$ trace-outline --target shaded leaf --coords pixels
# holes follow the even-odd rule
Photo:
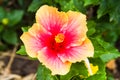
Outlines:
[[[117,24],[120,17],[119,13],[120,15],[120,4],[119,6],[120,0],[103,0],[100,2],[100,6],[97,12],[97,17],[98,19],[104,15],[107,14],[109,14],[110,18],[108,19],[111,21],[115,21]]]
[[[38,8],[39,10],[39,7],[43,4],[43,0],[33,0],[29,7],[28,6],[28,11],[33,12],[37,11]]]
[[[91,20],[92,21],[88,21],[87,24],[88,30],[87,35],[89,36],[95,33],[96,29],[95,31],[96,23],[95,22]]]
[[[18,41],[17,34],[15,31],[11,30],[5,30],[5,31],[2,36],[4,41],[10,44],[14,44],[13,45],[17,44]]]
[[[4,51],[7,47],[7,45],[1,44],[0,45],[0,51]]]
[[[100,6],[97,12],[97,17],[98,19],[104,15],[109,12],[109,10],[107,4],[108,4],[106,0],[102,0],[100,4]]]
[[[8,12],[7,17],[9,20],[9,24],[8,22],[9,26],[13,26],[17,24],[19,22],[20,22],[23,16],[23,13],[25,13],[21,10],[13,10],[15,11]]]
[[[4,28],[4,26],[2,25],[0,25],[0,32],[2,32]]]
[[[4,18],[6,13],[4,9],[1,7],[0,8],[0,22],[1,22],[3,18]]]

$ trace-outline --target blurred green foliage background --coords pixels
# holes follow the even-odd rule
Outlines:
[[[0,51],[4,51],[10,49],[11,49],[16,45],[21,45],[20,36],[22,33],[22,31],[26,31],[35,21],[35,13],[39,7],[45,4],[57,7],[59,10],[60,11],[64,11],[66,12],[70,10],[77,11],[79,11],[87,15],[87,25],[89,30],[88,30],[87,34],[88,36],[92,41],[95,48],[95,53],[94,57],[96,58],[100,58],[103,62],[102,64],[107,62],[112,59],[116,58],[120,56],[120,54],[116,48],[115,46],[120,37],[120,0],[0,0]],[[19,54],[25,54],[24,47],[23,45],[18,53]],[[100,80],[104,80],[106,78],[100,78]],[[62,77],[63,79],[64,80],[66,78]],[[87,79],[90,80],[95,78],[90,78],[92,79]],[[105,71],[103,68],[102,71]],[[104,75],[106,74],[104,73],[103,73]]]

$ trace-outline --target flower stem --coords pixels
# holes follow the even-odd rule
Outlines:
[[[93,75],[92,69],[91,69],[89,60],[88,59],[87,57],[84,61],[85,61],[85,64],[88,69],[89,74],[92,75]]]

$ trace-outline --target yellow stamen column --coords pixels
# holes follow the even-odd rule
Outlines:
[[[60,43],[63,42],[65,37],[64,34],[60,33],[56,35],[55,38],[56,43]]]

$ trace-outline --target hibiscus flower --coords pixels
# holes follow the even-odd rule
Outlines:
[[[93,57],[94,53],[94,49],[92,44],[90,40],[88,39],[86,34],[87,30],[86,21],[86,16],[83,14],[79,12],[72,11],[64,12],[59,12],[57,8],[45,5],[41,6],[36,13],[36,23],[34,23],[32,27],[27,31],[29,32],[24,32],[21,37],[20,37],[24,44],[26,49],[26,51],[30,57],[36,58],[44,65],[51,70],[53,76],[54,75],[58,74],[60,75],[64,75],[68,73],[70,69],[71,64],[73,63],[80,62],[88,57]]]

